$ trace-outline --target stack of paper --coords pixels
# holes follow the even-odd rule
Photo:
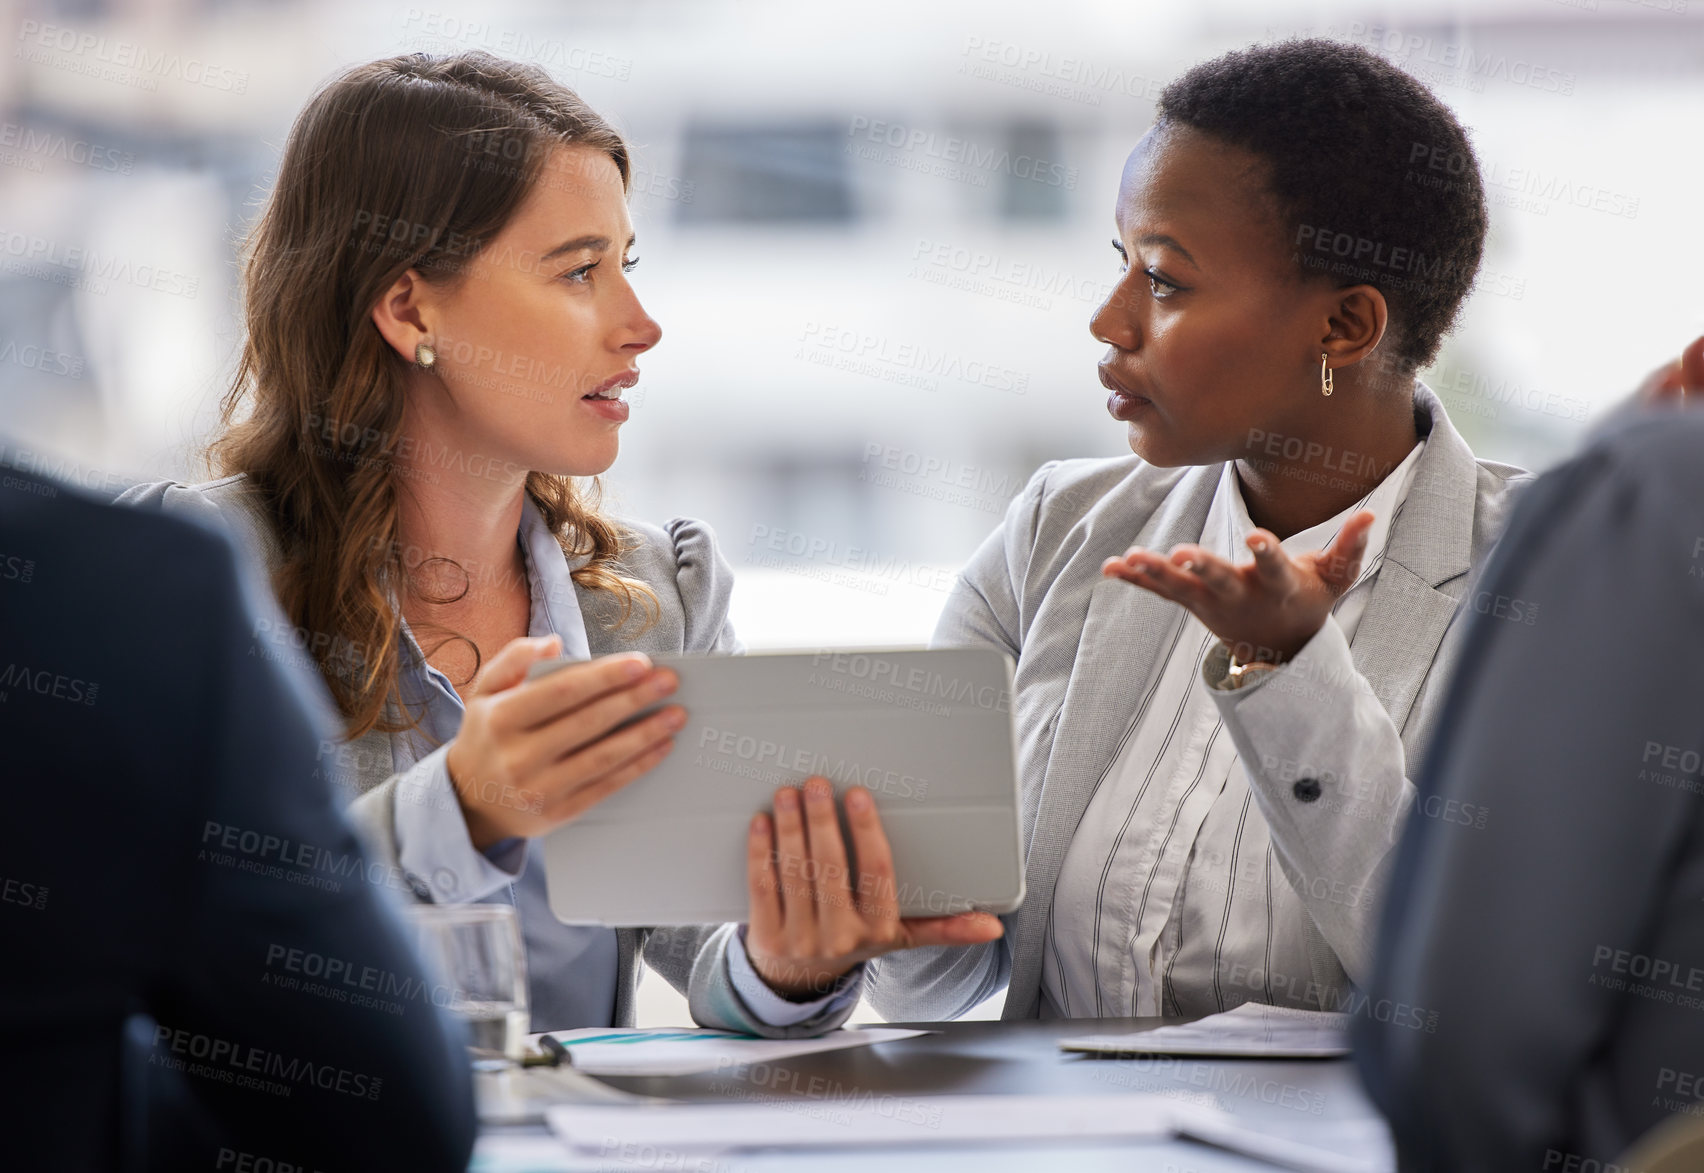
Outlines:
[[[1335,1120],[1279,1121],[1267,1118],[1258,1129],[1225,1114],[1215,1118],[1202,1113],[1180,1125],[1180,1134],[1198,1141],[1257,1158],[1280,1167],[1312,1173],[1392,1173],[1396,1167],[1394,1143],[1384,1122],[1374,1116]]]
[[[815,1053],[860,1047],[918,1036],[925,1031],[890,1028],[843,1029],[811,1039],[769,1040],[723,1031],[663,1028],[613,1031],[602,1027],[550,1033],[566,1050],[574,1070],[594,1076],[680,1076],[729,1071],[749,1064],[772,1063]]]
[[[842,1088],[820,1097],[768,1098],[753,1102],[703,1102],[640,1106],[564,1105],[546,1113],[551,1130],[574,1152],[587,1155],[603,1150],[613,1141],[644,1140],[662,1155],[712,1153],[744,1148],[877,1146],[1062,1139],[1138,1139],[1170,1136],[1177,1112],[1216,1112],[1159,1096],[958,1095],[917,1097]]]
[[[1246,1002],[1232,1011],[1212,1015],[1186,1025],[1162,1027],[1138,1032],[1081,1036],[1060,1040],[1060,1048],[1067,1051],[1120,1055],[1167,1055],[1230,1058],[1330,1058],[1348,1055],[1348,1015]]]
[[[574,1086],[549,1089],[562,1097],[545,1111],[548,1125],[574,1158],[612,1160],[632,1152],[685,1169],[701,1159],[737,1150],[1035,1143],[1157,1141],[1183,1136],[1309,1173],[1388,1173],[1395,1165],[1388,1132],[1378,1119],[1263,1121],[1255,1127],[1211,1102],[1168,1095],[901,1095],[818,1077],[779,1085],[744,1078],[741,1070],[815,1053],[908,1038],[925,1032],[892,1028],[837,1031],[816,1039],[768,1040],[708,1030],[577,1030],[552,1034],[567,1050],[573,1068],[558,1071],[582,1082],[586,1074],[663,1076],[728,1073],[717,1100],[678,1103]],[[1250,1004],[1185,1026],[1064,1040],[1064,1049],[1100,1053],[1305,1058],[1345,1055],[1346,1016]]]
[[[1162,1095],[1109,1096],[973,1095],[913,1097],[829,1087],[822,1096],[784,1097],[759,1101],[620,1106],[591,1104],[560,1105],[547,1111],[547,1124],[574,1157],[609,1159],[636,1153],[650,1167],[690,1168],[697,1162],[739,1150],[901,1147],[1029,1143],[1157,1141],[1180,1135],[1306,1173],[1389,1173],[1395,1167],[1388,1136],[1377,1121],[1309,1122],[1327,1147],[1309,1143],[1310,1138],[1256,1131],[1223,1110]]]

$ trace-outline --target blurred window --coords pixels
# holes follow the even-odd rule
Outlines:
[[[1060,220],[1066,216],[1066,182],[1070,171],[1061,160],[1063,143],[1057,127],[1047,123],[1013,123],[1004,128],[1005,148],[1011,163],[1003,169],[1000,188],[999,214],[1003,219],[1024,220]]]
[[[685,136],[682,164],[683,177],[693,185],[694,199],[679,203],[679,219],[684,223],[787,222],[810,224],[848,223],[856,216],[845,152],[846,132],[841,122],[760,126],[688,126]]]

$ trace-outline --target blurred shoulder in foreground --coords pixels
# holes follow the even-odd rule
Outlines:
[[[1369,998],[1421,1008],[1425,1013],[1356,1023],[1363,1078],[1396,1132],[1405,1170],[1606,1169],[1640,1135],[1673,1113],[1697,1114],[1704,1091],[1704,471],[1704,409],[1669,401],[1612,418],[1581,454],[1538,480],[1527,492],[1475,591],[1465,646],[1396,861]],[[1412,1031],[1393,1024],[1431,1018],[1434,1025]]]
[[[475,1129],[462,1036],[437,1007],[384,893],[388,872],[370,867],[338,809],[323,752],[338,728],[321,686],[263,586],[246,580],[226,539],[196,523],[107,505],[53,482],[13,472],[0,487],[0,728],[10,765],[0,852],[0,1082],[9,1107],[8,1170],[231,1168],[237,1159],[303,1168],[464,1169]]]

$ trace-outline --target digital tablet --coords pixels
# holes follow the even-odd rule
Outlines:
[[[863,784],[873,796],[892,850],[902,916],[948,915],[972,909],[1009,913],[1024,897],[1010,658],[991,648],[652,657],[679,674],[679,690],[661,703],[683,705],[688,720],[662,764],[533,845],[545,858],[551,907],[560,920],[618,926],[716,923],[748,920],[746,842],[751,815],[771,808],[774,790],[816,774],[832,780],[837,795]],[[529,679],[559,669],[566,660],[535,664]]]

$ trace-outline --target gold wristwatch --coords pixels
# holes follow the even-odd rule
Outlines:
[[[1239,661],[1235,653],[1230,652],[1227,671],[1228,688],[1233,690],[1241,688],[1259,678],[1263,673],[1276,670],[1283,665],[1262,661],[1256,661],[1245,663]]]

